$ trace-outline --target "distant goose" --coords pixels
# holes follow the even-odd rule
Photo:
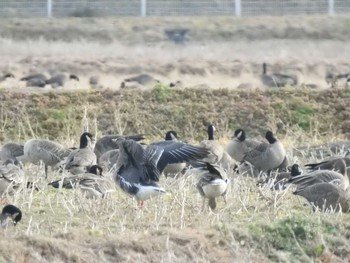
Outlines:
[[[283,145],[280,141],[276,139],[272,131],[267,131],[265,137],[270,144],[264,143],[260,144],[250,151],[244,156],[243,161],[249,162],[251,164],[256,168],[261,171],[269,171],[277,168],[284,162],[286,157],[286,153]]]
[[[65,75],[67,74],[58,74],[54,76],[47,80],[46,79],[46,84],[50,84],[53,88],[59,87],[63,87],[68,80],[70,79],[74,80],[79,81],[79,77],[73,74]]]
[[[328,210],[337,212],[339,211],[346,212],[344,213],[350,212],[350,192],[345,190],[338,186],[330,183],[318,183],[308,186],[304,188],[297,189],[293,194],[301,196],[305,198],[309,202],[312,207],[313,211],[320,209],[322,211]]]
[[[16,164],[16,160],[17,161],[21,163],[25,163],[24,150],[24,145],[22,145],[15,143],[8,143],[4,145],[3,145],[0,150],[0,162],[4,163],[8,160],[13,160]]]
[[[26,81],[26,86],[29,87],[45,87],[47,78],[46,77],[44,74],[38,73],[36,74],[32,74],[24,77],[19,80],[24,81]]]
[[[91,166],[96,165],[97,161],[97,158],[93,150],[93,137],[91,133],[86,132],[81,135],[80,140],[80,144],[79,149],[73,150],[68,156],[66,162],[65,169],[69,171],[70,173],[74,174],[78,174],[87,172],[90,168]]]
[[[101,198],[105,197],[107,193],[112,192],[115,188],[115,183],[110,178],[103,177],[102,172],[102,168],[96,165],[90,166],[90,168],[88,173],[81,174],[73,176],[65,177],[59,180],[48,183],[55,188],[78,189],[81,191],[86,198]]]
[[[331,183],[336,185],[345,190],[349,187],[349,175],[347,172],[347,168],[344,160],[341,159],[336,162],[335,167],[336,171],[330,170],[316,170],[312,172],[306,174],[302,174],[297,176],[291,177],[288,182],[298,185],[298,189],[306,188],[307,187],[313,185],[317,183]]]
[[[134,83],[143,86],[150,85],[154,85],[157,83],[159,83],[159,80],[156,79],[152,76],[148,74],[141,74],[139,75],[125,79],[121,84],[121,88],[125,88],[126,87],[126,83]]]
[[[184,162],[180,162],[182,163],[177,163],[169,164],[164,168],[163,173],[166,176],[164,177],[172,176],[174,177],[182,171],[183,171],[186,166],[186,163]],[[178,136],[176,132],[174,131],[168,131],[165,136],[165,141],[155,142],[150,145],[153,145],[158,146],[167,145],[167,141],[176,141],[178,140]]]
[[[234,159],[238,162],[241,162],[246,153],[250,151],[254,148],[260,144],[261,143],[257,141],[252,139],[247,139],[246,136],[245,131],[242,129],[236,129],[234,133],[234,136],[227,146],[226,149],[227,153]]]
[[[15,78],[15,76],[11,73],[6,73],[6,74],[0,77],[0,82],[4,81],[9,78]]]
[[[115,141],[119,138],[132,139],[130,140],[140,141],[144,139],[144,135],[142,134],[137,134],[135,135],[131,135],[127,136],[121,135],[108,135],[104,136],[97,140],[96,145],[95,143],[94,151],[98,159],[102,156],[101,155],[108,151],[118,149],[118,145]]]
[[[265,63],[263,63],[263,72],[261,78],[264,85],[270,87],[279,87],[290,86],[294,86],[298,84],[297,77],[290,75],[283,74],[279,73],[274,73],[268,74],[267,71],[267,64]]]
[[[7,219],[10,218],[15,226],[22,218],[22,213],[20,209],[17,207],[13,205],[9,204],[10,205],[6,205],[2,210],[2,212],[0,215],[0,226],[4,226]]]
[[[67,157],[72,151],[57,143],[49,140],[31,139],[25,143],[23,148],[25,160],[28,162],[35,164],[40,164],[40,162],[43,162],[45,167],[45,175],[47,179],[48,167],[60,168],[58,166],[64,162]]]
[[[164,30],[165,35],[167,36],[169,40],[177,44],[181,44],[185,42],[187,39],[187,37],[186,36],[189,30],[190,29],[177,28],[173,28],[175,29],[168,29]]]
[[[205,198],[209,199],[209,206],[213,211],[216,207],[215,197],[223,196],[226,204],[226,199],[225,197],[229,181],[226,172],[219,166],[214,164],[206,163],[205,162],[205,166],[202,167],[203,173],[197,184],[197,188],[200,194],[203,198],[203,202],[202,211],[205,207]]]
[[[209,124],[207,129],[208,139],[200,142],[199,146],[204,148],[208,150],[210,154],[208,154],[210,155],[201,161],[206,162],[208,162],[212,164],[218,163],[222,159],[224,152],[224,148],[219,142],[215,140],[214,136],[216,129],[214,125],[213,124]]]
[[[119,139],[117,140],[119,147],[119,156],[116,167],[115,178],[118,185],[126,192],[135,196],[139,203],[143,205],[143,201],[148,199],[153,196],[165,193],[165,190],[156,184],[159,180],[161,174],[166,166],[171,163],[187,162],[192,160],[204,158],[208,153],[205,149],[180,142],[174,141],[165,141],[160,145],[150,145],[145,149],[138,143],[132,140]]]

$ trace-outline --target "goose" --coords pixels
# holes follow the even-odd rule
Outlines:
[[[140,74],[126,79],[121,83],[120,88],[127,88],[127,83],[136,84],[136,85],[145,86],[152,86],[158,83],[160,83],[160,81],[156,79],[152,76],[148,74]]]
[[[191,160],[201,159],[208,155],[208,151],[203,148],[177,141],[165,141],[160,145],[149,145],[144,149],[140,144],[133,140],[126,140],[121,138],[117,140],[119,148],[119,157],[116,165],[115,180],[122,190],[136,197],[139,205],[143,205],[143,201],[160,194],[165,193],[165,190],[157,185],[162,172],[167,165],[171,163],[187,162]]]
[[[76,174],[83,173],[87,172],[90,168],[91,166],[96,165],[97,161],[97,159],[96,155],[93,150],[93,137],[91,133],[85,132],[81,135],[80,140],[80,144],[79,149],[73,150],[68,156],[66,162],[65,169],[69,171],[71,173],[75,175]]]
[[[298,81],[296,76],[294,76],[283,74],[277,73],[267,74],[267,64],[265,63],[263,63],[262,68],[263,66],[263,70],[262,77],[261,78],[264,85],[270,87],[276,87],[293,86],[297,85]]]
[[[175,28],[173,29],[168,29],[164,30],[165,35],[169,38],[168,39],[176,44],[180,44],[184,43],[187,39],[187,37],[186,36],[189,30],[190,29],[179,28]]]
[[[256,168],[261,171],[269,171],[277,168],[285,161],[286,153],[283,145],[280,141],[276,139],[272,131],[267,131],[265,137],[270,144],[262,143],[257,146],[252,150],[246,153],[247,154],[243,157],[243,161],[249,162],[251,164]]]
[[[331,170],[336,168],[334,167],[337,162],[342,159],[344,160],[347,167],[349,167],[350,165],[350,157],[334,156],[317,163],[309,163],[305,165],[310,171],[319,170]]]
[[[318,183],[311,185],[304,188],[299,188],[293,192],[294,195],[298,195],[303,197],[309,202],[312,207],[313,211],[320,209],[323,211],[329,210],[338,212],[339,211],[346,212],[350,212],[350,192],[345,190],[338,186],[330,183],[322,182],[323,183]]]
[[[175,177],[182,171],[183,171],[186,166],[186,164],[185,162],[182,162],[178,163],[173,163],[169,164],[164,168],[163,173],[165,176],[166,177],[171,176]],[[171,131],[166,132],[165,137],[165,141],[156,142],[152,143],[152,145],[159,146],[166,145],[167,143],[167,141],[176,141],[178,140],[178,136],[176,132],[171,130]]]
[[[13,160],[16,164],[16,161],[23,164],[25,163],[24,150],[24,145],[19,144],[15,143],[8,143],[4,145],[3,145],[0,150],[0,162],[4,163],[8,160]]]
[[[22,213],[20,209],[14,205],[8,204],[2,209],[2,213],[0,215],[0,226],[4,227],[5,225],[5,221],[9,218],[12,220],[14,225],[21,221],[22,217]]]
[[[79,81],[79,77],[73,74],[65,75],[67,74],[58,74],[54,76],[47,80],[46,79],[46,84],[50,84],[53,88],[62,87],[65,85],[65,84],[69,79]]]
[[[40,162],[44,162],[45,172],[45,176],[47,179],[48,171],[48,166],[52,167],[57,168],[64,162],[67,157],[72,151],[71,149],[68,149],[57,143],[49,140],[39,139],[31,139],[24,144],[23,153],[24,151],[24,157],[27,162],[35,164],[39,164]]]
[[[345,190],[349,187],[349,180],[347,172],[347,168],[344,159],[339,159],[334,166],[337,171],[329,170],[317,170],[306,174],[302,174],[297,176],[291,177],[288,182],[294,184],[298,185],[298,189],[301,189],[313,185],[317,183],[323,183],[323,182],[336,184],[341,188]]]
[[[213,124],[209,124],[208,127],[207,131],[208,135],[208,139],[200,142],[199,146],[204,148],[208,150],[210,152],[209,156],[202,160],[204,162],[208,162],[212,164],[218,163],[222,159],[224,152],[224,148],[219,142],[214,139],[214,134],[216,130],[215,126]]]
[[[99,159],[98,160],[98,164],[104,169],[108,171],[110,171],[115,165],[119,156],[119,149],[114,149],[116,150],[112,150],[108,151],[101,155]]]
[[[97,165],[90,166],[90,168],[88,173],[81,174],[73,176],[65,177],[59,180],[52,182],[48,184],[55,188],[78,189],[82,192],[85,197],[90,199],[95,198],[102,198],[106,196],[106,194],[114,190],[115,188],[115,183],[102,175],[103,171],[101,167]]]
[[[15,76],[11,73],[7,73],[5,74],[1,77],[0,78],[0,82],[4,81],[9,78],[15,78]]]
[[[267,176],[269,177],[263,179],[258,182],[258,185],[262,185],[265,184],[269,186],[273,190],[284,190],[286,187],[290,178],[301,175],[302,171],[299,165],[297,164],[293,164],[290,168],[288,172],[278,172],[273,176]]]
[[[252,139],[247,139],[246,136],[245,131],[240,128],[235,130],[234,135],[232,139],[228,144],[226,147],[226,151],[232,158],[238,162],[241,162],[246,153],[250,151],[254,148],[260,144],[261,143],[257,141]]]
[[[26,81],[26,86],[29,87],[45,87],[47,78],[46,77],[45,75],[40,73],[35,73],[37,74],[31,74],[20,79],[20,81]]]
[[[135,135],[124,136],[122,135],[107,135],[97,140],[96,145],[95,143],[94,151],[98,159],[102,156],[101,155],[108,151],[118,149],[118,144],[117,146],[116,140],[119,138],[132,139],[130,140],[140,141],[144,139],[144,135],[142,134],[137,134]]]
[[[24,175],[23,171],[20,166],[15,165],[13,161],[11,160],[7,160],[6,163],[0,166],[0,197],[2,197],[7,194],[13,194],[15,189],[22,183],[24,179]]]
[[[225,196],[227,191],[229,181],[226,174],[225,170],[218,165],[212,164],[206,162],[202,169],[204,172],[199,180],[196,185],[198,190],[203,199],[202,211],[205,207],[205,198],[209,198],[208,204],[213,211],[216,207],[216,202],[215,198],[220,196],[224,197],[225,204],[226,204],[226,200]]]

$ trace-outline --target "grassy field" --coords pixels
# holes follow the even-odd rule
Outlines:
[[[254,18],[239,19],[227,18],[115,19],[2,20],[0,47],[0,72],[13,72],[17,78],[0,83],[0,143],[23,142],[31,138],[46,138],[58,141],[68,147],[76,146],[84,126],[96,135],[145,133],[145,143],[162,139],[166,130],[176,130],[182,139],[195,144],[206,138],[206,126],[213,122],[217,128],[217,139],[225,146],[236,128],[243,127],[250,136],[261,139],[267,129],[273,130],[286,147],[289,162],[303,164],[320,158],[306,146],[350,139],[350,120],[350,89],[341,85],[333,89],[327,88],[324,78],[326,71],[339,72],[350,72],[348,34],[350,19],[345,17],[298,17],[299,24],[294,23],[295,17],[280,18]],[[104,200],[86,200],[79,192],[49,188],[46,183],[62,176],[52,170],[45,181],[43,168],[27,164],[24,168],[25,178],[34,182],[41,190],[22,189],[8,199],[24,212],[22,221],[15,227],[0,229],[0,262],[238,262],[348,262],[350,258],[350,218],[349,214],[313,213],[303,199],[292,195],[292,189],[282,193],[277,193],[258,187],[253,179],[231,174],[227,205],[220,198],[216,211],[201,211],[201,198],[195,187],[196,177],[190,173],[176,180],[162,178],[160,183],[168,193],[145,203],[144,209],[139,209],[134,200],[118,189]],[[63,71],[77,73],[81,79],[78,92],[70,87],[60,90],[26,88],[18,79],[29,72],[55,73]],[[297,73],[303,81],[300,86],[277,89],[264,89],[259,81],[260,65],[266,60],[273,69]],[[149,73],[160,79],[162,84],[141,89],[119,89],[120,82],[126,77],[144,72]],[[186,27],[190,29],[189,40],[184,46],[177,46],[166,39],[162,30],[173,27]],[[88,78],[98,74],[104,89],[90,89]],[[179,79],[184,82],[183,88],[170,88],[168,82]],[[319,84],[320,88],[313,89],[305,88],[302,84],[310,81]],[[248,88],[236,89],[243,82]],[[298,148],[302,154],[295,154]]]

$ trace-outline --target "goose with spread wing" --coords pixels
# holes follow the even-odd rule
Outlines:
[[[117,142],[119,146],[119,155],[116,166],[115,178],[118,185],[126,192],[135,196],[141,206],[143,201],[165,192],[165,190],[157,185],[157,183],[163,171],[168,164],[173,163],[187,162],[193,160],[202,159],[208,155],[208,151],[203,148],[176,141],[163,141],[160,143],[151,144],[144,149],[140,144],[132,140],[119,139]]]

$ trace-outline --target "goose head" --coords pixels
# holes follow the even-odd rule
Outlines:
[[[12,73],[8,73],[4,75],[3,78],[4,79],[11,78],[15,78],[15,77]]]
[[[236,138],[240,141],[243,142],[246,138],[245,133],[243,129],[239,128],[240,129],[236,129],[234,133],[234,138]]]
[[[71,74],[69,76],[70,79],[75,79],[73,80],[79,81],[79,77],[77,75]]]
[[[174,140],[178,139],[178,136],[176,132],[172,130],[170,131],[168,131],[165,136],[165,140]]]
[[[6,218],[9,217],[11,218],[15,226],[19,221],[20,221],[22,217],[22,213],[20,209],[13,205],[7,205],[3,208],[2,212],[2,216]]]
[[[264,62],[262,65],[263,70],[263,74],[264,76],[267,72],[267,64]]]
[[[90,173],[100,176],[104,176],[102,174],[103,170],[102,167],[101,167],[97,165],[94,165],[90,167],[89,172]]]
[[[267,141],[271,144],[275,143],[277,140],[274,136],[273,132],[271,131],[267,131],[265,137]]]
[[[297,164],[293,164],[290,170],[292,178],[293,176],[297,176],[302,174],[302,170],[301,170],[299,165]]]
[[[88,147],[92,147],[93,145],[93,139],[94,141],[92,134],[87,132],[85,132],[81,135],[80,140],[80,149],[86,148]]]
[[[216,130],[215,126],[213,124],[209,124],[208,127],[208,131],[207,129],[208,135],[208,140],[214,140],[214,133]]]

